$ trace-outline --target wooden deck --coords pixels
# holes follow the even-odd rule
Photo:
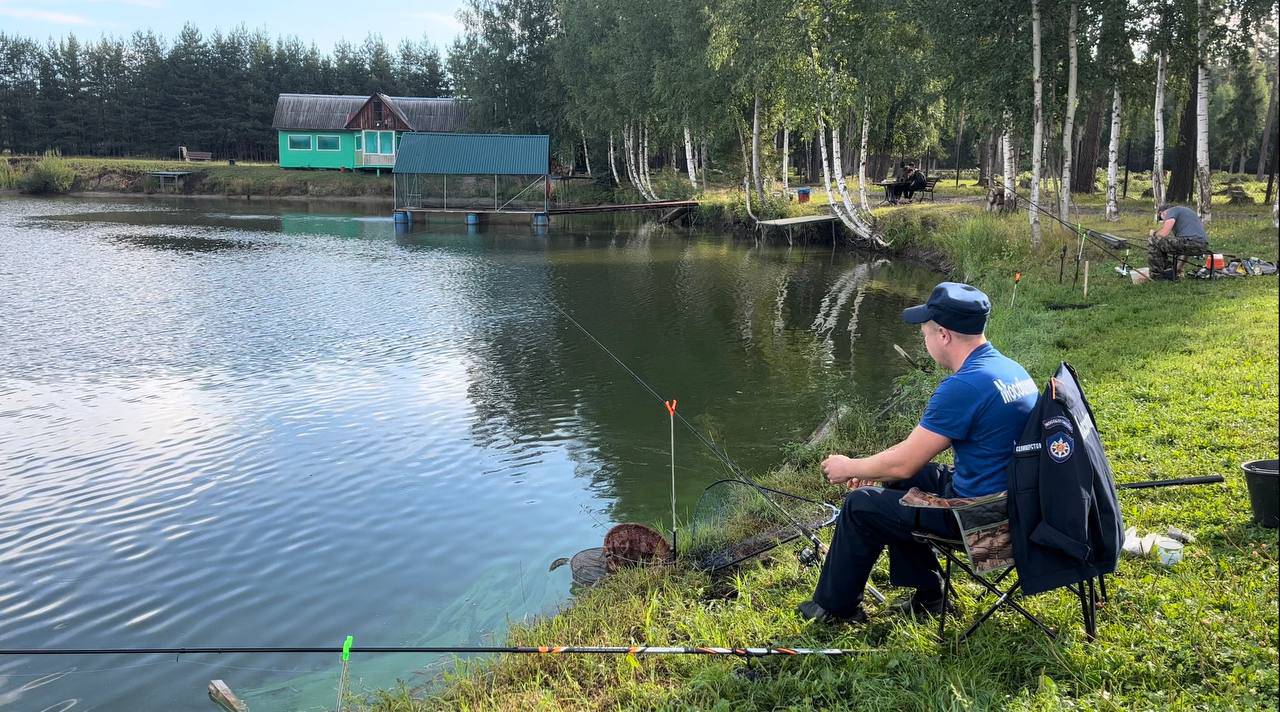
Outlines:
[[[573,214],[653,210],[668,210],[676,208],[691,208],[699,205],[698,201],[688,200],[683,201],[677,200],[670,200],[641,203],[600,205],[590,206],[550,208],[547,212],[552,215]]]
[[[766,236],[769,228],[776,227],[784,230],[789,245],[793,243],[793,230],[812,225],[829,224],[832,239],[835,240],[835,224],[838,218],[833,214],[820,214],[796,217],[765,220],[758,221],[758,225],[761,231],[761,238]]]
[[[831,214],[825,214],[766,220],[759,221],[759,225],[767,227],[780,227],[789,228],[804,225],[831,222],[837,219],[835,215]]]

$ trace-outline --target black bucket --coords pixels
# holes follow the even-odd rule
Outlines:
[[[1254,522],[1265,527],[1276,528],[1280,523],[1280,472],[1277,459],[1248,461],[1242,465],[1249,493]]]

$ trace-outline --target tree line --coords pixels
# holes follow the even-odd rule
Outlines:
[[[110,37],[85,42],[73,35],[44,42],[0,32],[0,151],[26,155],[53,149],[68,155],[176,157],[178,145],[214,153],[217,158],[276,160],[278,140],[271,124],[279,93],[372,94],[443,96],[450,92],[441,52],[426,40],[405,41],[393,50],[376,33],[357,45],[339,41],[327,55],[294,37],[274,37],[242,27],[206,36],[189,24],[171,41],[150,32],[137,32],[127,39]]]
[[[457,93],[471,101],[473,118],[489,130],[550,133],[561,155],[655,199],[650,165],[672,164],[697,188],[710,164],[747,179],[748,192],[763,201],[766,180],[785,186],[793,170],[811,182],[833,183],[837,211],[855,232],[865,229],[867,196],[844,185],[847,174],[878,180],[906,155],[933,167],[978,164],[983,179],[1004,175],[1007,194],[1022,190],[1013,179],[1030,168],[1032,201],[1065,216],[1072,192],[1094,192],[1098,167],[1108,166],[1107,190],[1114,190],[1119,162],[1163,176],[1155,199],[1186,201],[1193,195],[1197,170],[1266,171],[1275,151],[1277,12],[1275,0],[1094,0],[940,3],[927,0],[704,0],[671,4],[662,0],[471,0],[460,14],[465,32],[448,51],[448,68]]]

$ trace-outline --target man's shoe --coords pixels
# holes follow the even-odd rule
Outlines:
[[[860,603],[853,613],[845,616],[838,616],[829,612],[811,599],[802,603],[797,607],[796,612],[804,621],[813,621],[826,624],[843,623],[866,623],[868,618]]]
[[[893,605],[893,610],[900,615],[915,617],[921,616],[936,617],[942,614],[944,609],[949,613],[954,611],[952,604],[944,599],[941,592],[925,595],[918,590],[909,597],[898,602]]]

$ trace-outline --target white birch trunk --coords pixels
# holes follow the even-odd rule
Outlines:
[[[582,143],[584,154],[584,160],[586,168],[586,171],[589,176],[593,174],[590,162],[590,158],[587,140],[587,138],[584,131],[582,131]]]
[[[609,134],[608,159],[610,171],[612,177],[615,185],[621,185],[616,166],[615,155],[614,136],[611,130]]]
[[[1203,224],[1208,225],[1212,220],[1211,197],[1211,174],[1209,164],[1209,129],[1208,122],[1209,100],[1209,72],[1207,67],[1209,16],[1209,0],[1199,0],[1199,19],[1197,52],[1198,58],[1198,84],[1196,110],[1197,131],[1196,170],[1199,215]]]
[[[1113,86],[1113,99],[1111,129],[1108,152],[1107,192],[1105,220],[1114,222],[1120,219],[1117,197],[1117,186],[1119,143],[1121,126],[1121,95],[1118,80]]]
[[[683,131],[686,165],[688,177],[691,186],[696,190],[698,186],[696,172],[696,164],[691,134],[689,129],[686,125],[683,129]]]
[[[632,125],[629,123],[624,126],[622,134],[624,159],[624,167],[631,185],[644,197],[644,190],[637,177],[634,165],[634,154],[632,136]]]
[[[842,168],[843,167],[839,124],[834,121],[831,127],[832,159],[836,185],[841,202],[846,212],[851,216],[857,216],[856,210],[849,196]]]
[[[1028,214],[1032,236],[1032,246],[1039,247],[1042,242],[1042,232],[1038,208],[1040,200],[1040,181],[1042,170],[1043,140],[1043,86],[1041,66],[1041,19],[1038,0],[1032,0],[1033,58],[1033,129],[1030,203],[1028,207]]]
[[[1014,160],[1014,143],[1012,133],[1012,118],[1010,112],[1006,111],[1004,115],[1004,133],[1002,138],[1004,185],[1004,211],[1012,210],[1016,200],[1016,181]]]
[[[1070,223],[1070,193],[1072,162],[1072,153],[1074,138],[1074,121],[1077,104],[1077,72],[1078,68],[1077,27],[1078,3],[1073,1],[1070,6],[1067,38],[1069,59],[1067,105],[1064,119],[1063,140],[1063,156],[1060,188],[1059,193],[1059,217],[1064,222]]]
[[[823,182],[833,214],[839,219],[844,226],[855,234],[876,244],[883,246],[888,246],[868,225],[856,216],[844,211],[843,201],[837,201],[833,192],[830,166],[826,144],[826,131],[824,119],[818,117],[818,141],[820,148]]]
[[[782,162],[781,166],[782,176],[782,184],[784,193],[789,192],[789,129],[784,120],[782,143]]]
[[[751,181],[761,202],[764,203],[764,191],[760,165],[761,152],[760,139],[760,122],[761,100],[758,94],[754,97],[753,110],[752,136],[751,151]]]
[[[868,140],[870,120],[870,108],[869,95],[864,100],[864,107],[860,142],[858,176],[859,184],[859,205],[865,213],[870,211],[866,185],[866,171]]]
[[[1166,52],[1161,49],[1157,59],[1157,67],[1154,109],[1154,130],[1152,185],[1154,210],[1158,211],[1159,207],[1164,201],[1164,178],[1163,161],[1165,141],[1164,108],[1165,74],[1167,59]]]

